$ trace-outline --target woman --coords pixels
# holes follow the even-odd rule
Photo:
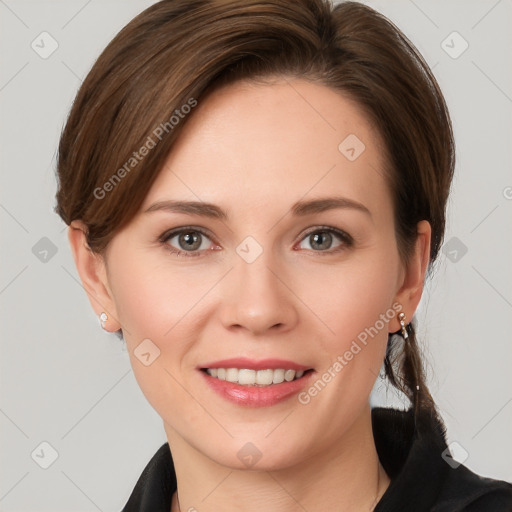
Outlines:
[[[155,4],[134,19],[111,42],[91,70],[77,96],[59,144],[57,211],[69,227],[69,238],[77,269],[103,329],[119,334],[127,344],[133,369],[142,391],[163,420],[167,441],[148,463],[123,511],[164,511],[297,510],[511,511],[512,484],[479,477],[451,458],[444,436],[444,427],[426,385],[413,322],[426,275],[439,253],[445,225],[445,208],[454,169],[454,145],[449,115],[440,89],[423,59],[400,31],[385,18],[363,4],[346,2],[334,7],[322,0],[167,0]],[[410,400],[410,409],[369,408],[369,396],[382,366],[389,381]]]

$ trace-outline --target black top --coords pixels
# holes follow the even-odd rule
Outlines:
[[[375,443],[380,460],[391,482],[373,512],[512,512],[512,484],[479,476],[451,458],[445,439],[445,428],[437,418],[425,414],[414,424],[413,412],[386,408],[373,408],[372,420]],[[122,512],[170,512],[172,496],[177,489],[177,481],[169,446],[166,442],[158,450],[144,469]]]

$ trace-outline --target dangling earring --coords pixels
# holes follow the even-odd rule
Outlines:
[[[407,331],[407,324],[405,323],[406,317],[406,316],[403,312],[399,312],[398,319],[400,323],[401,329],[401,333],[404,340],[405,342],[409,336],[408,332]],[[416,391],[419,391],[420,387],[416,384],[415,389],[416,387]],[[414,365],[414,360],[413,362],[413,367]],[[415,369],[415,374],[416,372],[416,367]]]
[[[402,336],[404,339],[405,341],[409,336],[407,330],[407,326],[405,322],[406,318],[406,315],[402,312],[400,312],[398,316],[398,319],[400,323]]]
[[[108,319],[108,315],[104,312],[102,312],[99,316],[100,324],[103,329],[106,330],[105,325],[105,324]]]

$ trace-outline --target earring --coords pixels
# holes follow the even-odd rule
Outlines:
[[[405,322],[406,318],[406,315],[402,312],[400,312],[398,316],[398,319],[400,323],[402,336],[404,339],[405,341],[409,336],[407,330],[407,326]]]
[[[101,327],[105,330],[105,324],[108,319],[108,315],[104,312],[102,312],[99,316],[100,323]]]

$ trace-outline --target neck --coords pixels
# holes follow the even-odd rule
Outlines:
[[[216,463],[190,445],[169,426],[165,425],[168,440],[174,462],[179,491],[173,497],[171,512],[181,512],[197,510],[204,512],[223,510],[242,510],[246,512],[259,512],[270,507],[285,512],[294,512],[299,508],[306,510],[343,510],[349,512],[372,511],[389,484],[389,479],[379,462],[373,438],[370,409],[368,408],[337,441],[336,445],[290,467],[268,471],[233,469]]]

